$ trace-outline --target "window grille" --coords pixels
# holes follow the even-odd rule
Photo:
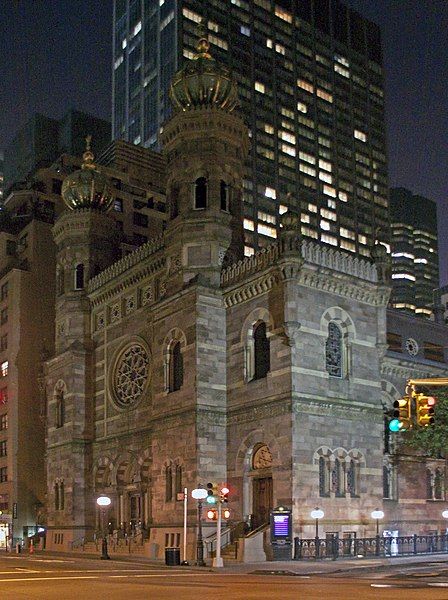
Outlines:
[[[328,337],[326,343],[326,371],[333,377],[342,378],[343,346],[342,331],[336,323],[330,322],[328,326]]]

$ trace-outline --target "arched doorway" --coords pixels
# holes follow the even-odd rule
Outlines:
[[[269,522],[269,512],[273,507],[273,491],[272,468],[272,455],[267,445],[261,444],[254,449],[252,460],[250,475],[252,479],[252,525],[254,529],[264,524]]]

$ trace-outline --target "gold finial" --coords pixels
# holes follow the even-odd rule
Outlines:
[[[202,18],[197,27],[197,32],[199,40],[196,47],[197,53],[194,59],[201,58],[206,58],[211,59],[211,54],[210,56],[209,51],[210,45],[208,39],[208,32],[207,27],[204,20]]]
[[[88,134],[85,139],[86,143],[86,149],[83,155],[83,161],[82,168],[85,169],[93,169],[96,167],[95,166],[93,162],[94,158],[94,154],[91,150],[91,145],[92,135]]]

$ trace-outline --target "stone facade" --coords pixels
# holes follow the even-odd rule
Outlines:
[[[179,110],[164,128],[168,221],[165,232],[117,262],[114,258],[114,242],[107,214],[86,209],[64,213],[54,227],[58,265],[64,265],[66,286],[60,289],[56,304],[56,353],[46,364],[48,408],[47,474],[49,548],[67,549],[80,538],[92,536],[101,525],[94,501],[99,494],[110,495],[109,528],[115,536],[147,534],[154,554],[162,557],[165,546],[179,544],[183,516],[182,491],[209,482],[228,482],[233,523],[251,520],[254,526],[265,523],[274,505],[292,506],[294,534],[311,538],[315,534],[310,512],[317,504],[325,510],[324,532],[358,536],[374,534],[371,511],[384,506],[387,525],[405,532],[440,526],[436,512],[430,518],[400,496],[384,499],[384,464],[394,463],[394,479],[419,495],[422,481],[406,471],[406,463],[420,458],[404,459],[401,469],[385,452],[384,411],[403,390],[407,378],[419,372],[445,373],[445,364],[408,364],[387,350],[388,264],[382,248],[376,248],[373,261],[363,260],[300,238],[298,217],[286,212],[279,241],[250,257],[242,258],[241,195],[244,159],[248,149],[248,134],[239,116],[212,105]],[[197,510],[190,500],[188,512],[188,553],[192,557]],[[83,263],[85,278],[82,286],[74,287],[74,272]],[[439,328],[436,333],[446,339],[446,333]],[[206,523],[206,536],[213,524]]]

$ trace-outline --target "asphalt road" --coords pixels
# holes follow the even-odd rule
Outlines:
[[[198,600],[202,598],[221,598],[225,600],[322,600],[328,598],[332,600],[368,600],[372,599],[385,600],[448,600],[448,565],[403,566],[366,573],[349,572],[336,575],[283,575],[251,573],[213,572],[207,569],[203,571],[186,567],[155,567],[136,562],[102,561],[93,559],[58,557],[1,555],[0,560],[0,600],[141,600]]]

